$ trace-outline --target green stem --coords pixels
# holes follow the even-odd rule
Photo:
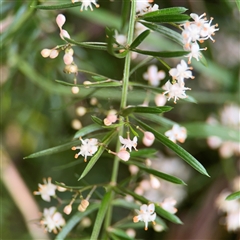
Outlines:
[[[126,57],[125,60],[123,76],[123,84],[121,101],[120,106],[121,110],[127,106],[127,100],[129,81],[130,72],[131,56],[131,52],[129,52]],[[130,46],[133,40],[134,34],[135,21],[136,7],[136,0],[132,0],[131,3],[131,10],[130,15],[129,26],[128,31],[127,46]],[[117,181],[119,165],[119,158],[115,156],[114,161],[112,174],[111,179],[111,183],[113,186],[116,185]],[[109,207],[105,220],[105,230],[111,224],[112,212],[112,207]],[[118,136],[122,136],[123,134],[124,129],[124,125],[122,125],[121,127],[120,125]],[[116,150],[117,153],[120,149],[121,145],[120,141],[117,141]],[[112,192],[110,202],[113,200],[114,196],[114,192]],[[124,119],[122,118],[121,118],[119,123],[123,123]]]

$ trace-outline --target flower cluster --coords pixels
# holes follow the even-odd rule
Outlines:
[[[41,51],[41,55],[45,58],[49,57],[53,59],[57,57],[58,56],[60,51],[64,50],[65,53],[63,57],[63,60],[65,64],[64,72],[68,73],[72,73],[77,74],[78,72],[78,68],[76,64],[74,62],[73,56],[74,52],[70,44],[67,43],[63,46],[57,46],[52,49],[44,49]],[[58,27],[59,27],[60,32],[59,34],[61,39],[64,40],[66,39],[64,38],[70,38],[70,36],[68,32],[64,29],[62,28],[66,21],[66,17],[62,14],[58,14],[56,18],[56,22]]]
[[[92,156],[97,152],[98,148],[98,139],[94,138],[88,139],[83,140],[81,137],[79,139],[81,140],[82,144],[81,146],[76,146],[78,147],[73,146],[72,149],[72,150],[76,150],[78,149],[80,150],[79,153],[75,154],[75,158],[78,158],[79,155],[82,155],[84,158],[84,160],[86,163],[88,155],[89,156]]]
[[[184,49],[185,50],[191,52],[186,56],[189,58],[188,63],[191,63],[191,59],[194,58],[198,61],[201,56],[200,50],[206,50],[206,48],[202,49],[199,47],[198,42],[202,43],[203,41],[208,39],[210,38],[213,42],[215,41],[212,37],[219,28],[215,28],[219,25],[218,24],[212,25],[211,26],[213,18],[209,19],[211,20],[209,21],[205,18],[206,14],[205,13],[199,16],[194,13],[189,14],[194,21],[189,21],[183,24],[183,29],[182,33]]]
[[[177,124],[174,124],[171,130],[166,131],[165,134],[169,139],[175,143],[177,142],[175,141],[178,141],[182,143],[184,142],[187,136],[187,131],[185,127],[181,127]]]
[[[153,224],[155,224],[156,214],[154,211],[155,211],[155,205],[152,203],[148,205],[144,204],[140,207],[140,211],[138,210],[135,211],[139,214],[133,218],[133,222],[137,222],[142,221],[145,223],[145,230],[148,230],[148,222],[153,222]]]

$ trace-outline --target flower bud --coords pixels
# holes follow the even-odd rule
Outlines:
[[[79,91],[79,87],[75,86],[74,87],[73,86],[71,90],[73,94],[77,94]]]
[[[120,159],[124,161],[128,161],[130,157],[130,153],[123,148],[124,149],[122,149],[116,154]]]
[[[155,139],[155,137],[153,133],[147,131],[143,133],[145,134],[144,135],[143,140],[142,140],[144,145],[147,146],[151,146],[153,143]]]
[[[55,49],[51,50],[51,52],[49,56],[52,60],[53,59],[57,57],[59,53],[59,51]]]
[[[72,128],[76,130],[78,130],[82,128],[82,124],[81,124],[80,120],[77,119],[73,119],[71,123]]]
[[[64,24],[66,20],[65,16],[62,14],[58,14],[58,16],[56,18],[56,22],[59,28],[61,29]]]
[[[85,115],[87,111],[85,107],[80,106],[80,108],[79,106],[76,110],[77,115],[80,116],[84,116]]]
[[[46,58],[50,56],[52,50],[50,49],[43,49],[41,52],[42,57]]]
[[[72,205],[70,204],[68,205],[66,205],[63,211],[65,214],[69,215],[71,213],[72,209]]]
[[[78,206],[78,210],[81,212],[84,212],[89,205],[89,204],[88,200],[84,199],[80,202],[82,203]]]
[[[73,64],[69,64],[71,65],[66,65],[64,69],[64,73],[65,72],[69,74],[74,73],[76,74],[78,72],[78,68],[77,65]]]
[[[63,58],[63,60],[66,65],[70,65],[73,61],[73,56],[71,54],[67,53],[66,52]]]
[[[164,106],[167,100],[166,96],[162,94],[157,94],[154,100],[155,100],[156,107],[157,106]]]

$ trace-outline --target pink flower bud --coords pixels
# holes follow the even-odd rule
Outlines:
[[[68,32],[65,30],[63,29],[62,28],[60,32],[60,36],[63,40],[65,38],[70,38],[70,36]]]
[[[50,56],[52,50],[50,49],[43,49],[41,52],[42,57],[46,58]]]
[[[63,58],[64,62],[66,65],[70,65],[73,61],[73,56],[68,53],[65,53],[64,57]]]
[[[130,153],[124,149],[122,149],[116,154],[121,160],[126,161],[128,161],[130,157]]]
[[[63,211],[65,214],[69,215],[70,214],[72,210],[72,206],[69,204],[70,205],[66,205]]]
[[[56,18],[56,22],[59,28],[62,29],[62,27],[64,24],[66,20],[65,16],[62,14],[58,14],[58,16]]]
[[[157,106],[164,106],[167,100],[166,96],[162,94],[157,94],[154,100],[155,100],[156,107]]]
[[[58,56],[59,52],[58,50],[54,49],[53,50],[52,49],[49,57],[52,59],[56,58]]]
[[[151,146],[153,143],[155,139],[155,137],[153,133],[147,131],[143,133],[145,134],[144,135],[143,140],[142,140],[144,145],[147,146]]]

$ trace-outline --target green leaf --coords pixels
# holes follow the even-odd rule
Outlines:
[[[81,135],[81,137],[93,132],[97,131],[101,129],[102,129],[99,125],[95,124],[90,124],[92,125],[89,125],[85,127],[82,128],[75,133],[74,138],[79,138]]]
[[[119,114],[123,116],[124,117],[125,117],[134,112],[141,113],[146,113],[157,114],[166,112],[171,110],[173,108],[168,106],[156,107],[152,107],[136,106],[130,107],[132,106],[126,108],[122,110],[121,110]]]
[[[175,23],[184,22],[190,19],[190,17],[188,15],[184,14],[171,14],[169,15],[165,14],[161,14],[161,11],[155,11],[146,14],[138,18],[141,19],[142,21],[142,19],[149,22],[168,23]]]
[[[78,42],[72,39],[68,38],[64,38],[64,40],[65,40],[69,43],[85,48],[90,49],[98,50],[102,50],[106,51],[107,49],[107,44],[103,42]]]
[[[122,5],[121,20],[121,29],[123,30],[125,27],[128,21],[129,14],[130,10],[130,1],[126,0],[124,0],[122,1]]]
[[[132,43],[130,46],[130,50],[131,49],[135,48],[141,44],[146,37],[150,34],[150,30],[146,30],[140,34]]]
[[[227,140],[232,141],[239,142],[239,132],[232,128],[220,125],[220,124],[213,125],[202,122],[196,122],[192,123],[188,123],[182,124],[187,130],[189,138],[190,137],[206,138],[212,136],[216,136],[222,139],[223,140]]]
[[[168,8],[165,8],[161,9],[151,12],[145,14],[144,17],[145,15],[150,16],[166,15],[171,15],[180,14],[186,12],[188,9],[184,7],[172,7]]]
[[[99,118],[95,116],[91,116],[92,121],[99,125],[99,126],[103,126],[103,122],[102,119]]]
[[[240,11],[240,1],[239,0],[235,0],[238,10]]]
[[[112,191],[110,191],[106,193],[103,198],[100,206],[99,209],[94,225],[91,237],[90,239],[93,240],[99,239],[99,236],[100,230],[102,226],[103,221],[105,217],[107,209],[109,208],[110,201],[112,193]]]
[[[180,157],[185,161],[191,166],[199,172],[204,175],[209,176],[206,170],[202,165],[201,163],[196,160],[193,156],[184,149],[178,145],[174,143],[162,134],[156,131],[152,128],[146,124],[139,120],[135,118],[136,121],[145,129],[151,132],[155,135],[156,139],[160,141],[163,144],[172,150]]]
[[[66,237],[70,232],[84,217],[89,215],[91,213],[99,208],[100,204],[101,203],[91,203],[88,208],[87,208],[85,212],[78,212],[69,219],[66,224],[58,234],[55,238],[55,240],[62,240],[66,238]]]
[[[97,152],[95,154],[90,160],[82,173],[78,180],[78,181],[85,177],[89,171],[90,171],[102,154],[104,152],[105,148],[106,147],[100,146],[99,147],[99,148]],[[105,146],[107,146],[117,132],[116,131],[115,129],[110,132],[103,138],[102,143]]]
[[[190,52],[184,51],[162,51],[160,52],[152,51],[137,49],[131,49],[132,51],[145,55],[153,56],[158,57],[166,58],[181,57],[186,55]]]
[[[146,27],[150,29],[159,33],[160,33],[173,41],[177,43],[181,46],[183,45],[182,40],[182,35],[179,33],[171,29],[164,26],[158,25],[154,23],[150,23],[142,21],[139,22],[144,25]]]
[[[145,149],[140,149],[137,151],[132,151],[131,153],[131,157],[144,157],[151,156],[157,153],[157,150],[153,148],[143,148]]]
[[[174,223],[178,224],[182,224],[182,222],[176,215],[172,214],[169,212],[165,210],[159,206],[155,205],[155,210],[157,214]],[[147,204],[150,202],[147,199],[142,196],[139,195],[134,192],[131,191],[125,188],[118,186],[117,187],[113,187],[113,190],[117,192],[118,193],[124,193],[132,196],[134,199],[139,201],[145,204]]]
[[[169,182],[171,182],[177,184],[187,185],[184,181],[178,178],[158,171],[147,167],[141,164],[135,162],[130,161],[126,162],[123,162],[129,165],[134,165],[141,169],[142,170],[148,173],[165,180]]]
[[[74,3],[66,3],[55,5],[40,5],[33,6],[31,7],[39,9],[44,10],[50,10],[65,9],[75,7],[80,6],[83,4],[79,2],[75,2],[77,3],[72,4]]]
[[[39,157],[56,153],[71,149],[71,147],[79,143],[79,140],[75,140],[68,143],[63,144],[58,146],[47,149],[31,154],[28,156],[24,157],[24,159],[33,158]],[[95,124],[94,124],[87,126],[81,129],[75,133],[74,138],[77,138],[81,136],[84,136],[95,131],[102,129],[101,127]]]
[[[115,235],[116,236],[120,238],[118,239],[125,240],[134,240],[134,238],[132,238],[125,233],[127,232],[123,230],[118,228],[109,227],[107,230],[108,230],[108,231],[111,235]]]
[[[50,155],[51,154],[60,152],[71,149],[72,146],[80,142],[78,141],[80,140],[77,140],[64,144],[54,147],[47,149],[31,154],[28,156],[24,157],[24,159],[40,157],[47,155]]]
[[[240,199],[240,191],[236,191],[238,192],[235,192],[231,194],[226,197],[226,200],[230,201],[233,200]]]

